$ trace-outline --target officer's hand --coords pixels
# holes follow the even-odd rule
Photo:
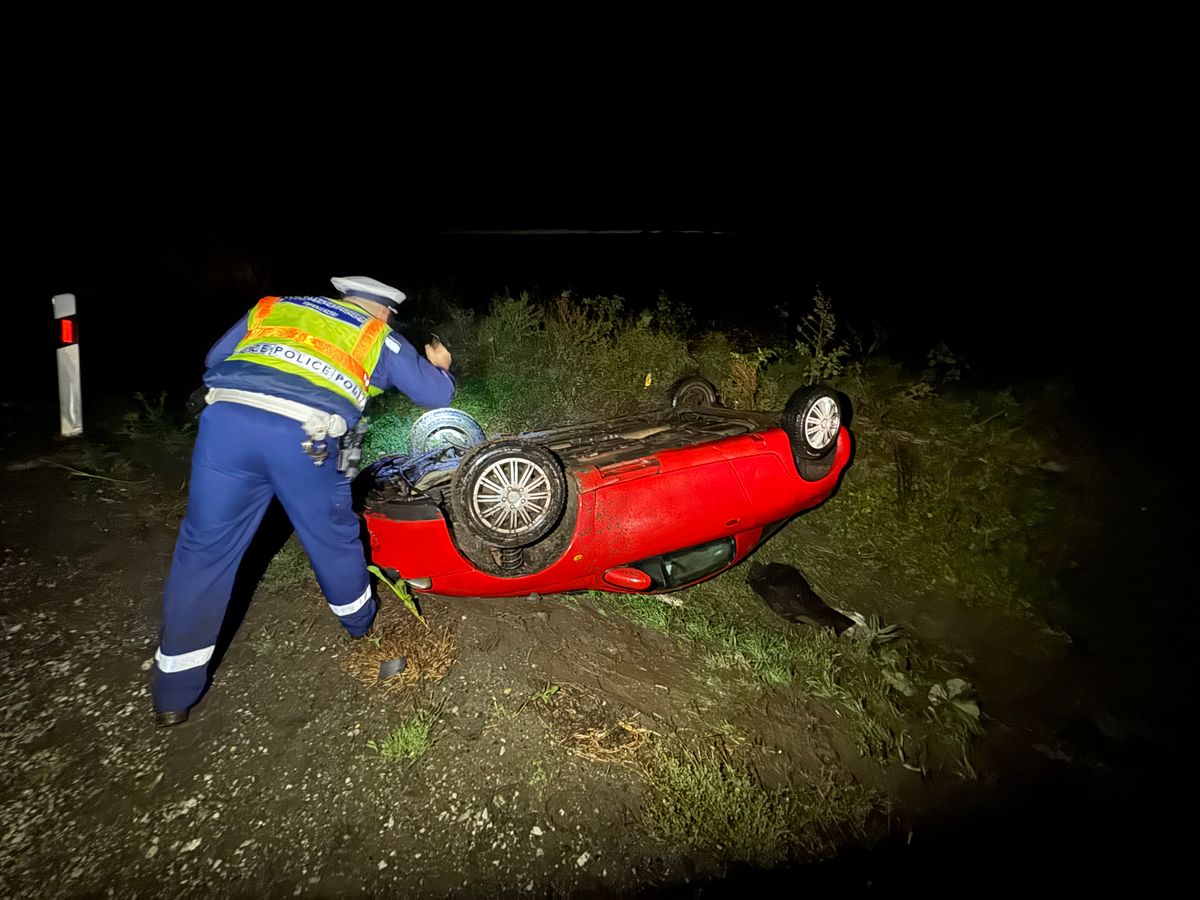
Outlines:
[[[425,344],[425,353],[429,362],[438,367],[447,370],[450,368],[452,360],[451,354],[439,340],[434,339],[433,342]]]

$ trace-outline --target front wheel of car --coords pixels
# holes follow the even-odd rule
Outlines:
[[[818,385],[799,389],[793,393],[784,409],[780,424],[787,434],[796,458],[823,459],[835,448],[842,421],[842,409],[835,391]]]
[[[673,408],[694,408],[704,406],[719,406],[720,402],[716,387],[708,380],[699,376],[690,376],[681,379],[674,384],[671,391],[671,404]]]
[[[567,493],[565,475],[557,457],[544,447],[527,441],[507,439],[478,445],[469,451],[455,472],[451,493],[452,512],[456,523],[460,523],[481,539],[498,549],[529,546],[549,534],[559,522],[565,508]]]

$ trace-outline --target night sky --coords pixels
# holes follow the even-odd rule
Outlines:
[[[1088,151],[1087,138],[1060,125],[1037,141],[978,116],[968,121],[904,120],[896,112],[812,153],[804,141],[782,140],[788,130],[710,133],[708,143],[596,141],[504,143],[396,146],[395,156],[350,144],[233,142],[210,155],[212,136],[188,155],[173,141],[90,154],[68,144],[45,148],[39,177],[15,186],[21,211],[10,272],[22,365],[53,396],[51,295],[69,291],[78,295],[86,398],[198,385],[204,351],[262,293],[329,292],[332,274],[367,274],[417,293],[435,284],[478,308],[500,292],[618,294],[636,308],[663,291],[694,309],[700,324],[754,329],[768,338],[789,327],[774,313],[777,305],[802,314],[818,286],[832,299],[839,320],[867,332],[878,323],[892,336],[884,351],[917,363],[939,341],[970,363],[969,376],[986,385],[1066,379],[1093,407],[1132,392],[1131,381],[1155,381],[1170,390],[1183,338],[1168,319],[1175,297],[1166,276],[1177,246],[1151,216],[1155,177],[1123,178],[1112,155]],[[605,234],[499,234],[523,230],[624,232]],[[29,398],[27,386],[8,380],[4,396]],[[1150,402],[1166,404],[1157,388]]]
[[[367,274],[404,286],[449,282],[467,302],[482,304],[497,290],[621,294],[636,302],[664,289],[717,323],[764,320],[776,305],[805,303],[819,284],[844,322],[884,322],[898,351],[917,355],[940,340],[973,361],[976,376],[991,381],[1067,373],[1089,382],[1140,380],[1166,387],[1181,365],[1186,336],[1171,318],[1185,289],[1172,275],[1186,251],[1180,169],[1187,120],[1173,96],[1184,56],[1170,50],[1171,28],[1118,18],[989,16],[981,22],[905,10],[843,28],[794,28],[763,16],[600,22],[547,39],[538,29],[482,43],[423,28],[321,32],[312,43],[286,49],[224,22],[194,22],[194,39],[37,46],[36,29],[10,55],[24,76],[12,93],[5,195],[9,285],[20,353],[37,368],[52,293],[77,292],[89,379],[104,373],[117,391],[156,375],[185,381],[198,377],[199,353],[254,300],[226,277],[238,260],[253,259],[281,294],[326,291],[331,274]],[[721,238],[449,239],[442,231],[521,228],[725,231]],[[129,367],[124,348],[160,340],[168,316],[170,340]],[[48,93],[32,89],[47,63],[61,76]],[[28,386],[4,379],[4,395],[28,395]]]

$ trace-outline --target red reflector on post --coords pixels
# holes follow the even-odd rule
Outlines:
[[[60,319],[61,327],[61,340],[64,345],[75,344],[75,331],[73,319],[67,318]]]

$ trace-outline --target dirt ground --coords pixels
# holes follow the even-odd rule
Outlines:
[[[1114,699],[1113,683],[1065,632],[955,608],[882,603],[876,611],[914,631],[928,647],[961,661],[978,689],[990,724],[973,749],[978,779],[932,778],[856,756],[833,718],[799,689],[751,688],[709,672],[676,641],[611,614],[587,599],[427,600],[423,612],[454,649],[445,676],[388,692],[358,680],[347,669],[357,645],[342,634],[313,582],[255,592],[204,701],[182,727],[154,729],[149,688],[165,576],[186,494],[188,447],[138,439],[18,440],[10,429],[5,465],[0,470],[0,894],[7,897],[202,896],[214,897],[723,895],[755,886],[832,886],[844,893],[880,893],[892,887],[995,885],[1022,873],[1062,887],[1133,871],[1111,855],[1167,854],[1146,870],[1165,879],[1170,848],[1153,825],[1146,792],[1160,792],[1162,737],[1147,717]],[[647,785],[629,761],[644,740],[677,735],[740,735],[763,781],[785,782],[791,770],[834,762],[883,800],[866,828],[826,861],[761,872],[650,838],[641,823]],[[371,748],[419,708],[435,713],[431,749],[415,761],[390,761]]]

